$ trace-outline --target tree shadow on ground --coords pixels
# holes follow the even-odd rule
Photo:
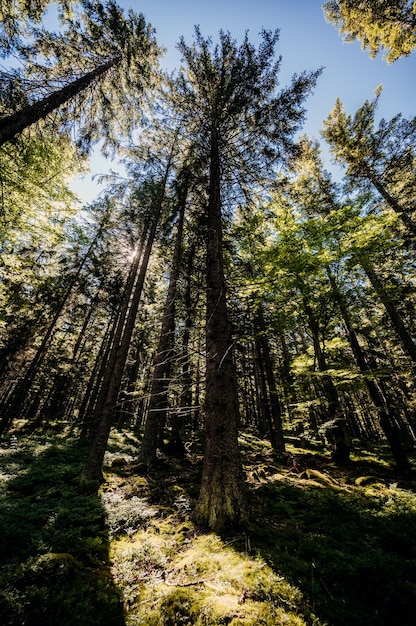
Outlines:
[[[85,626],[124,626],[125,622],[120,595],[111,576],[108,557],[109,539],[105,524],[105,513],[99,496],[81,493],[78,478],[86,452],[80,442],[72,440],[69,446],[61,443],[28,446],[26,439],[24,450],[16,449],[1,450],[0,459],[3,480],[0,495],[0,623],[5,626],[58,626],[81,624]]]
[[[252,516],[253,521],[248,531],[252,551],[258,554],[276,571],[301,590],[308,604],[319,619],[335,626],[392,626],[413,626],[415,622],[416,590],[416,509],[414,493],[381,479],[368,477],[361,486],[355,485],[354,468],[350,470],[353,476],[349,485],[339,480],[332,480],[329,471],[310,473],[310,480],[289,474],[271,476],[251,492]],[[409,483],[408,487],[414,490],[415,484]]]
[[[282,576],[294,587],[301,591],[303,599],[291,608],[309,624],[324,623],[330,626],[413,626],[416,601],[416,510],[415,483],[399,481],[392,467],[381,458],[374,461],[368,456],[341,469],[334,466],[328,456],[301,453],[296,456],[304,472],[298,475],[291,465],[292,456],[277,458],[263,440],[251,438],[245,444],[244,454],[252,522],[242,533],[222,535],[223,545],[252,559],[260,558],[270,566],[277,576]],[[178,547],[179,552],[193,545],[204,529],[194,529],[187,521],[198,495],[202,468],[202,455],[178,459],[161,456],[156,467],[139,483],[138,491],[160,510],[161,525],[154,531],[163,534],[163,526],[178,524],[181,520],[190,530],[184,547]],[[290,601],[264,589],[263,600],[290,610]],[[118,468],[122,477],[134,476],[136,467],[127,463]],[[192,587],[195,596],[198,592],[203,600],[203,589]],[[170,542],[172,533],[171,527],[167,535]],[[183,526],[179,533],[187,533]],[[185,585],[194,583],[186,579]],[[274,621],[261,621],[271,625]]]

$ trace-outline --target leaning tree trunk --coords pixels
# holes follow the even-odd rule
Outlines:
[[[217,130],[213,128],[211,134],[209,195],[208,201],[206,261],[206,379],[205,406],[205,447],[202,480],[199,498],[193,515],[197,522],[217,531],[227,527],[238,526],[246,517],[244,490],[244,478],[238,443],[239,409],[237,387],[233,357],[232,340],[227,310],[225,280],[223,263],[222,224],[220,189],[220,163]]]
[[[389,444],[399,472],[409,473],[411,468],[404,447],[402,443],[400,434],[396,426],[396,418],[393,412],[377,384],[375,380],[367,375],[364,380],[373,403],[376,408],[380,425]],[[328,268],[327,272],[329,277],[334,298],[338,305],[350,340],[350,344],[360,371],[364,374],[371,374],[371,369],[363,352],[352,324],[349,312],[343,295],[339,289],[332,274]]]
[[[90,451],[82,472],[82,480],[97,482],[102,482],[102,465],[107,444],[113,423],[117,400],[128,354],[144,283],[151,252],[155,238],[165,195],[165,191],[173,154],[173,147],[166,167],[164,177],[160,184],[160,189],[156,199],[151,227],[141,263],[140,269],[132,296],[120,342],[115,342],[113,348],[115,358],[110,358],[112,369],[105,399],[100,418]]]
[[[416,362],[416,346],[399,313],[395,305],[387,293],[374,268],[367,256],[363,254],[357,256],[371,284],[387,312],[398,336],[399,336],[404,350],[413,362]]]
[[[33,124],[47,117],[47,115],[54,111],[74,97],[83,91],[95,81],[121,62],[122,56],[117,56],[77,79],[59,90],[54,92],[40,101],[27,106],[21,110],[0,119],[0,146],[9,141]]]
[[[187,192],[182,189],[180,200],[179,215],[171,270],[158,345],[156,352],[148,410],[141,447],[138,457],[138,463],[149,469],[156,461],[157,446],[165,425],[167,416],[169,376],[173,357],[172,351],[174,342],[174,335],[176,304],[176,294],[182,253],[184,220]]]
[[[390,207],[396,213],[403,223],[408,232],[414,237],[416,236],[416,224],[406,211],[406,209],[402,207],[395,197],[390,194],[389,192],[379,179],[374,174],[370,167],[365,166],[364,171],[368,179]]]

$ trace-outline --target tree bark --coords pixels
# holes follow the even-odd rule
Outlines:
[[[117,56],[77,79],[59,90],[54,92],[40,101],[36,102],[13,114],[0,118],[0,146],[9,141],[33,124],[47,117],[47,115],[55,110],[83,91],[97,79],[104,75],[107,71],[116,66],[121,62],[122,56]]]
[[[167,416],[169,376],[173,356],[172,352],[174,341],[175,313],[176,295],[182,253],[184,220],[187,192],[182,189],[182,197],[180,203],[180,209],[170,276],[159,339],[155,357],[150,398],[144,432],[138,459],[138,463],[148,468],[156,462],[156,458],[158,442],[164,428]]]
[[[194,518],[199,524],[207,526],[216,531],[240,525],[246,519],[246,509],[244,491],[244,478],[238,443],[239,410],[232,341],[227,310],[225,280],[223,263],[222,224],[220,185],[221,176],[220,172],[219,141],[216,128],[212,128],[210,152],[210,173],[207,224],[208,224],[206,255],[206,357],[205,426],[205,446],[203,470],[200,494],[194,513]]]
[[[395,426],[396,422],[396,417],[374,379],[366,375],[364,379],[370,396],[376,408],[380,425],[389,444],[398,470],[404,473],[410,473],[411,467],[401,440],[400,434]],[[330,270],[327,271],[330,281],[334,298],[338,305],[350,340],[350,344],[360,371],[364,374],[370,374],[371,370],[364,353],[360,345],[351,321],[350,315],[343,295],[340,291]]]

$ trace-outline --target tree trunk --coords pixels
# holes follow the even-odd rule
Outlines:
[[[133,291],[139,270],[140,262],[142,258],[145,239],[147,234],[148,227],[147,223],[144,227],[128,276],[122,297],[120,306],[115,318],[105,350],[92,393],[85,407],[83,434],[87,434],[91,437],[94,435],[101,418],[115,366],[118,353],[118,348],[121,342],[130,303]]]
[[[258,331],[256,338],[256,344],[258,348],[258,354],[264,368],[267,395],[265,399],[268,405],[265,414],[269,424],[270,438],[273,449],[277,452],[285,452],[285,446],[282,419],[282,412],[275,379],[270,351],[269,345],[266,335],[266,328],[261,304],[257,309],[255,319]]]
[[[331,377],[325,373],[327,369],[326,359],[320,344],[318,323],[304,293],[302,296],[312,335],[315,355],[319,371],[324,374],[321,378],[321,383],[328,402],[328,406],[326,422],[326,434],[333,447],[332,457],[335,462],[341,465],[348,463],[350,459],[350,443],[344,416],[340,403],[337,390]]]
[[[365,171],[368,178],[376,189],[387,203],[399,217],[410,234],[414,237],[416,236],[416,224],[396,199],[391,195],[380,181],[373,173],[370,168],[371,167],[365,166]]]
[[[153,218],[145,250],[143,256],[139,272],[130,303],[125,324],[120,342],[114,342],[113,349],[114,358],[110,358],[111,364],[111,375],[106,392],[105,401],[101,412],[100,418],[89,455],[82,471],[82,480],[97,482],[102,482],[102,465],[114,417],[115,408],[129,349],[148,265],[163,205],[163,201],[173,153],[173,146],[165,171],[164,177],[160,184],[160,189],[155,202]]]
[[[21,110],[0,119],[0,146],[9,141],[33,124],[45,118],[50,113],[58,108],[83,91],[97,79],[102,76],[109,70],[119,64],[122,60],[122,56],[117,56],[62,88],[56,91],[43,99],[28,106]]]
[[[374,379],[365,376],[364,379],[370,396],[377,410],[380,425],[384,433],[389,444],[399,472],[409,473],[411,469],[398,429],[395,428],[396,420],[393,412]],[[340,291],[330,270],[328,268],[327,272],[330,280],[334,298],[338,305],[350,339],[350,344],[360,371],[365,374],[371,373],[371,369],[367,361],[359,343],[354,329],[352,325],[348,309],[343,295]]]
[[[182,190],[180,201],[179,214],[172,265],[162,320],[162,325],[155,357],[150,398],[146,423],[138,459],[138,463],[149,469],[156,461],[157,446],[166,422],[167,415],[169,376],[171,370],[172,352],[174,340],[176,292],[182,254],[184,217],[187,195],[187,190]]]
[[[270,411],[270,405],[268,401],[268,393],[263,361],[259,343],[256,339],[255,344],[255,354],[254,358],[255,362],[256,387],[258,404],[256,408],[259,415],[257,420],[258,428],[258,433],[260,437],[264,437],[268,433],[270,442],[273,449],[276,450],[276,438]]]
[[[181,350],[181,363],[182,367],[181,376],[181,387],[180,406],[179,411],[173,416],[172,425],[172,429],[169,444],[170,449],[178,449],[180,451],[183,445],[181,434],[184,424],[190,424],[193,411],[192,376],[191,375],[189,346],[192,328],[194,321],[194,314],[192,308],[192,274],[194,262],[195,244],[192,244],[188,251],[188,259],[186,271],[186,286],[184,298],[185,319]]]
[[[238,443],[239,412],[237,386],[233,357],[232,340],[227,310],[225,281],[223,263],[222,222],[220,188],[220,163],[217,131],[214,127],[211,132],[209,196],[208,201],[206,263],[206,379],[205,412],[205,452],[201,488],[194,514],[195,521],[216,531],[229,527],[236,527],[246,519],[246,510],[244,492],[244,478]]]
[[[120,406],[117,410],[115,417],[118,429],[122,429],[126,423],[133,424],[137,408],[137,401],[135,397],[135,391],[137,386],[137,382],[140,369],[143,363],[144,341],[146,334],[144,330],[140,330],[133,341],[134,345],[134,353],[130,358],[131,362],[128,367],[127,375],[127,379],[124,384],[124,389],[121,391],[119,401]]]
[[[90,376],[80,404],[78,416],[78,422],[82,425],[81,432],[81,437],[90,437],[94,427],[93,419],[94,411],[104,374],[106,365],[110,352],[119,316],[119,311],[114,313],[112,317],[109,321],[98,352],[96,356],[94,366]]]
[[[390,298],[380,280],[370,261],[367,256],[363,254],[358,256],[360,262],[370,282],[385,308],[396,331],[401,340],[402,344],[404,350],[413,362],[416,362],[416,346],[401,317],[395,305]]]

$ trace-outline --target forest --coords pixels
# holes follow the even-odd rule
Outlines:
[[[222,626],[414,626],[416,601],[416,262],[416,117],[380,118],[381,86],[353,112],[338,98],[330,112],[322,110],[321,140],[302,132],[309,99],[325,69],[305,70],[281,85],[280,31],[264,28],[256,45],[248,33],[239,41],[229,31],[207,34],[197,25],[191,40],[178,36],[181,66],[169,75],[163,68],[164,47],[145,15],[108,0],[1,0],[0,13],[0,623],[5,626]],[[345,41],[360,41],[362,52],[392,65],[416,49],[416,1],[328,0],[319,11]],[[95,152],[122,163],[123,172],[102,175],[103,191],[90,203],[82,203],[70,183],[86,172]],[[339,180],[325,162],[323,146],[342,175]],[[57,28],[44,26],[51,11]]]

